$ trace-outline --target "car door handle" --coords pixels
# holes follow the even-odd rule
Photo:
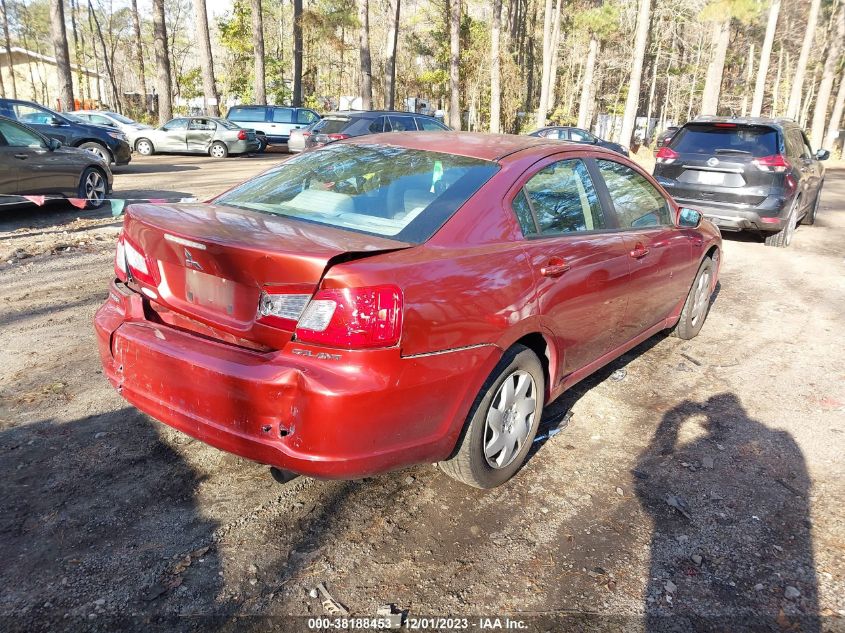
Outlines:
[[[561,258],[557,257],[551,257],[546,265],[540,268],[541,275],[554,278],[562,275],[572,267]]]
[[[16,154],[13,156],[17,159],[22,160],[27,160],[29,156],[26,154],[22,153],[20,154]]]
[[[630,256],[635,259],[640,259],[646,256],[650,251],[649,249],[644,247],[643,245],[638,243],[632,251],[630,251]]]

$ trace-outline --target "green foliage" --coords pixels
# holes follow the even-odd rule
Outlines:
[[[704,21],[714,22],[723,21],[726,19],[736,19],[744,24],[749,24],[756,20],[760,13],[762,6],[757,0],[714,0],[706,5],[702,10],[699,17]]]
[[[576,29],[585,31],[596,37],[601,41],[606,40],[620,29],[620,17],[621,9],[618,2],[604,2],[599,5],[588,10],[578,12],[573,21]]]

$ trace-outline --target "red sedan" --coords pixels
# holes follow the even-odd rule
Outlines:
[[[692,209],[680,208],[654,180],[631,161],[608,150],[521,137],[446,132],[374,135],[337,143],[292,159],[204,204],[136,205],[128,208],[115,259],[116,278],[95,320],[102,362],[109,380],[130,403],[157,419],[214,446],[286,471],[324,478],[355,478],[423,462],[438,462],[447,474],[483,489],[504,483],[520,468],[536,434],[543,407],[575,383],[664,328],[683,338],[695,337],[703,325],[720,268],[720,232]]]

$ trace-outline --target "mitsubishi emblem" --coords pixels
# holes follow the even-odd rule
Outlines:
[[[203,269],[201,264],[194,259],[191,253],[188,249],[184,249],[185,263],[186,266],[191,267],[197,270],[202,271]]]

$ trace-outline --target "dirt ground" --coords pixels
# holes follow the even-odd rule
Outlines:
[[[265,467],[216,451],[141,414],[121,400],[102,375],[91,326],[93,312],[106,296],[118,224],[107,211],[91,214],[61,207],[2,212],[0,233],[0,631],[307,630],[309,617],[329,613],[309,592],[320,583],[355,616],[372,618],[386,602],[415,616],[454,616],[449,626],[417,621],[418,630],[483,629],[484,617],[509,617],[532,630],[729,631],[845,631],[845,168],[829,169],[817,225],[800,227],[790,249],[768,249],[753,237],[726,235],[722,279],[701,336],[689,342],[657,336],[570,391],[547,409],[543,436],[528,464],[509,485],[485,493],[458,485],[430,465],[350,483],[299,478],[285,485],[274,483]],[[281,156],[221,160],[177,157],[136,160],[116,176],[116,197],[206,197],[281,160]]]

